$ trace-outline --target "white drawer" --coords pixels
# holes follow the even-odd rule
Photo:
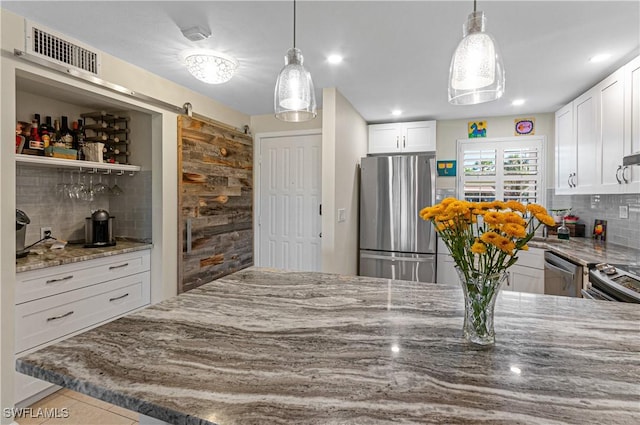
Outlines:
[[[18,353],[115,317],[150,303],[150,272],[144,272],[138,274],[49,297],[17,305],[15,311],[16,322],[15,326],[16,332],[15,350]]]
[[[527,251],[521,251],[517,253],[518,260],[514,265],[534,268],[540,270],[544,270],[544,250],[536,248],[531,248]]]
[[[150,256],[149,251],[145,250],[111,256],[98,259],[69,264],[20,273],[16,275],[15,303],[19,304],[77,289],[137,273],[150,270]]]

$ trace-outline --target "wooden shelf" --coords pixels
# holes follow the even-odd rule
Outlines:
[[[81,172],[94,172],[101,171],[125,173],[132,173],[139,172],[142,168],[139,166],[122,164],[100,163],[96,162],[75,160],[55,158],[37,156],[31,155],[15,154],[16,163],[20,164],[59,168],[63,168],[76,169]]]

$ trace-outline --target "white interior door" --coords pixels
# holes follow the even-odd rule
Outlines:
[[[321,135],[316,134],[260,138],[259,223],[259,245],[258,266],[292,270],[321,271],[321,219],[320,215],[321,191]]]

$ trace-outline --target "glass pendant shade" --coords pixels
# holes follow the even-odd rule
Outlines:
[[[238,62],[233,58],[227,55],[218,52],[210,51],[200,51],[186,54],[184,60],[188,70],[194,77],[208,84],[220,84],[229,81],[233,76],[238,66]]]
[[[285,66],[279,73],[275,88],[274,104],[275,116],[282,121],[293,122],[309,121],[317,116],[316,106],[315,92],[310,73],[303,66],[303,57],[299,49],[295,48],[290,48],[285,57]]]
[[[467,23],[463,27],[463,33],[464,37],[458,45],[452,59],[450,67],[448,96],[450,104],[461,105],[472,105],[497,100],[503,95],[505,87],[505,74],[502,59],[497,44],[491,35],[484,32],[485,20],[483,12],[474,12],[469,15]]]

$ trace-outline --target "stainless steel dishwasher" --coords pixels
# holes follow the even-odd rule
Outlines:
[[[576,264],[549,251],[545,251],[544,257],[545,259],[545,294],[575,297],[580,297],[583,279],[582,272],[582,266]]]

